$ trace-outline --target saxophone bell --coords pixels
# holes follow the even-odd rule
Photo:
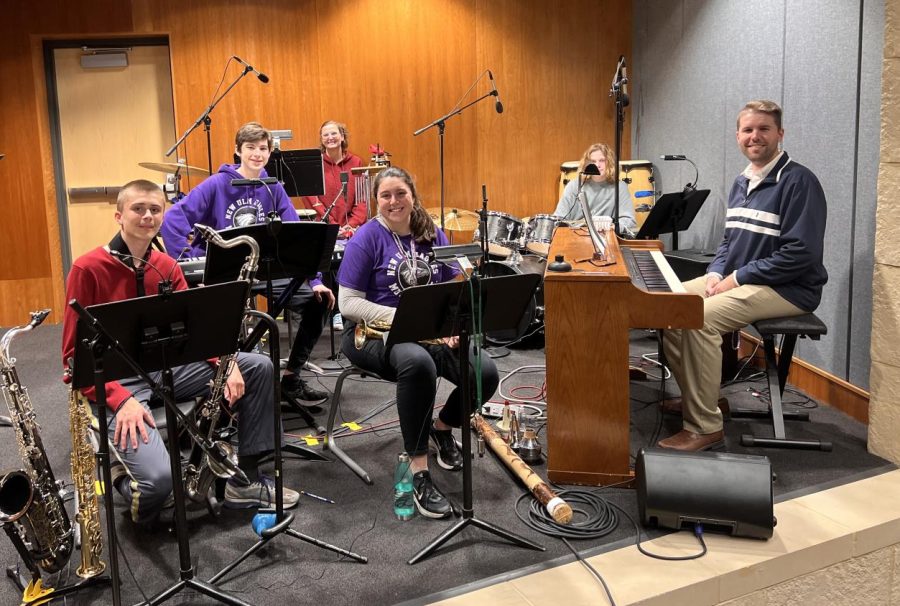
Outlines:
[[[34,489],[30,479],[24,471],[18,470],[6,473],[0,480],[0,523],[5,524],[17,521],[27,512],[34,499]]]

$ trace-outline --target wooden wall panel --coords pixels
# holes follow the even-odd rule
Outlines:
[[[498,116],[490,104],[479,109],[478,152],[478,179],[492,187],[493,208],[510,212],[520,217],[541,213],[552,213],[558,200],[559,166],[563,161],[580,159],[581,153],[593,142],[604,142],[614,146],[615,111],[608,93],[619,55],[631,56],[631,12],[623,3],[612,0],[580,0],[544,5],[544,10],[536,10],[536,3],[511,0],[492,0],[478,5],[479,64],[493,69],[504,105],[504,113]],[[630,119],[623,129],[623,158],[630,158]]]
[[[48,307],[58,310],[63,304],[63,289],[55,199],[53,195],[48,123],[40,39],[69,33],[90,34],[129,31],[131,21],[130,4],[112,0],[96,0],[74,3],[57,0],[42,0],[39,7],[33,2],[6,3],[0,23],[0,71],[3,75],[3,90],[0,98],[0,152],[7,155],[0,163],[0,206],[3,210],[0,225],[0,325],[7,326],[23,323],[29,310]],[[54,314],[50,320],[61,318],[61,314]]]
[[[520,216],[550,211],[556,203],[559,162],[575,158],[593,140],[613,142],[613,108],[607,94],[618,54],[631,55],[631,4],[605,0],[569,0],[551,5],[537,0],[447,0],[335,2],[331,0],[88,0],[76,3],[42,0],[11,4],[0,27],[4,90],[0,100],[0,151],[9,155],[0,165],[0,182],[14,184],[1,194],[14,202],[4,205],[4,220],[0,226],[0,279],[45,278],[61,305],[62,289],[49,142],[40,40],[48,36],[164,34],[169,36],[177,133],[183,133],[208,105],[228,57],[238,54],[272,78],[267,86],[248,75],[213,112],[212,143],[214,169],[231,158],[234,130],[246,120],[258,119],[270,128],[293,128],[295,138],[286,148],[317,147],[319,124],[326,119],[345,120],[351,131],[351,149],[367,159],[369,144],[379,142],[392,153],[394,163],[412,170],[426,205],[437,205],[439,192],[438,144],[435,130],[414,138],[411,132],[449,111],[481,72],[493,69],[506,110],[497,116],[490,99],[447,121],[445,174],[448,206],[478,208],[481,183],[487,183],[492,208]],[[206,166],[206,140],[201,128],[188,139],[185,158],[192,165]],[[485,77],[465,100],[471,100],[490,89]],[[5,305],[0,311],[0,325],[13,324]],[[232,64],[224,85],[241,70]],[[39,307],[36,301],[20,301],[22,307]],[[624,149],[630,149],[627,123]],[[21,145],[39,138],[39,145]]]

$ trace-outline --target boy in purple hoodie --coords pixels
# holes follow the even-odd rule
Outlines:
[[[257,122],[249,122],[239,129],[235,137],[236,152],[240,158],[240,164],[222,164],[217,174],[212,175],[192,190],[185,198],[166,213],[160,232],[169,255],[177,259],[183,252],[185,256],[206,256],[205,243],[200,237],[188,242],[188,235],[198,222],[218,230],[264,222],[269,212],[276,212],[283,221],[299,221],[298,216],[282,185],[278,183],[270,186],[261,183],[251,186],[231,186],[231,179],[262,179],[268,176],[264,168],[270,157],[272,146],[272,134]],[[301,322],[288,359],[282,382],[282,391],[293,398],[317,402],[327,399],[328,393],[314,388],[300,378],[300,372],[322,332],[327,311],[334,305],[334,295],[317,276],[302,285],[292,298],[288,307],[301,315]]]

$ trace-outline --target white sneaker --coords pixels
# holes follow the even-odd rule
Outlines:
[[[240,509],[261,507],[266,508],[271,508],[275,506],[275,489],[274,480],[267,476],[260,474],[258,481],[245,485],[240,485],[232,480],[227,481],[225,493],[225,507],[231,509]],[[283,508],[288,509],[295,507],[299,500],[299,493],[283,486]]]
[[[332,326],[335,331],[343,331],[344,327],[343,325],[342,316],[340,312],[335,312],[332,318]]]

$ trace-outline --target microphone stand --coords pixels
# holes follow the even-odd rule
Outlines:
[[[321,221],[323,223],[328,223],[328,217],[330,213],[333,209],[343,193],[346,186],[345,184],[342,184],[342,188],[336,197],[323,214]]]
[[[210,115],[219,102],[234,88],[238,82],[252,70],[251,66],[245,65],[244,69],[241,73],[211,105],[207,107],[198,119],[187,130],[164,155],[168,158],[188,136],[203,123],[206,134],[208,169],[210,175],[213,174],[212,168],[211,151],[211,119]]]
[[[624,111],[629,102],[628,96],[624,91],[624,87],[627,83],[627,79],[622,75],[625,59],[624,54],[619,58],[609,95],[614,97],[616,113],[615,138],[615,178],[613,222],[614,234],[620,235],[619,220],[620,222],[619,212],[620,198],[619,187],[621,172],[620,166],[622,133],[624,122]]]
[[[445,121],[456,115],[461,114],[464,110],[490,96],[498,96],[498,92],[494,90],[483,95],[471,102],[446,114],[414,132],[413,137],[417,136],[437,125],[439,134],[439,160],[440,182],[440,207],[441,219],[440,226],[443,232],[445,225],[445,219],[444,215],[445,201],[444,154],[444,143]]]

